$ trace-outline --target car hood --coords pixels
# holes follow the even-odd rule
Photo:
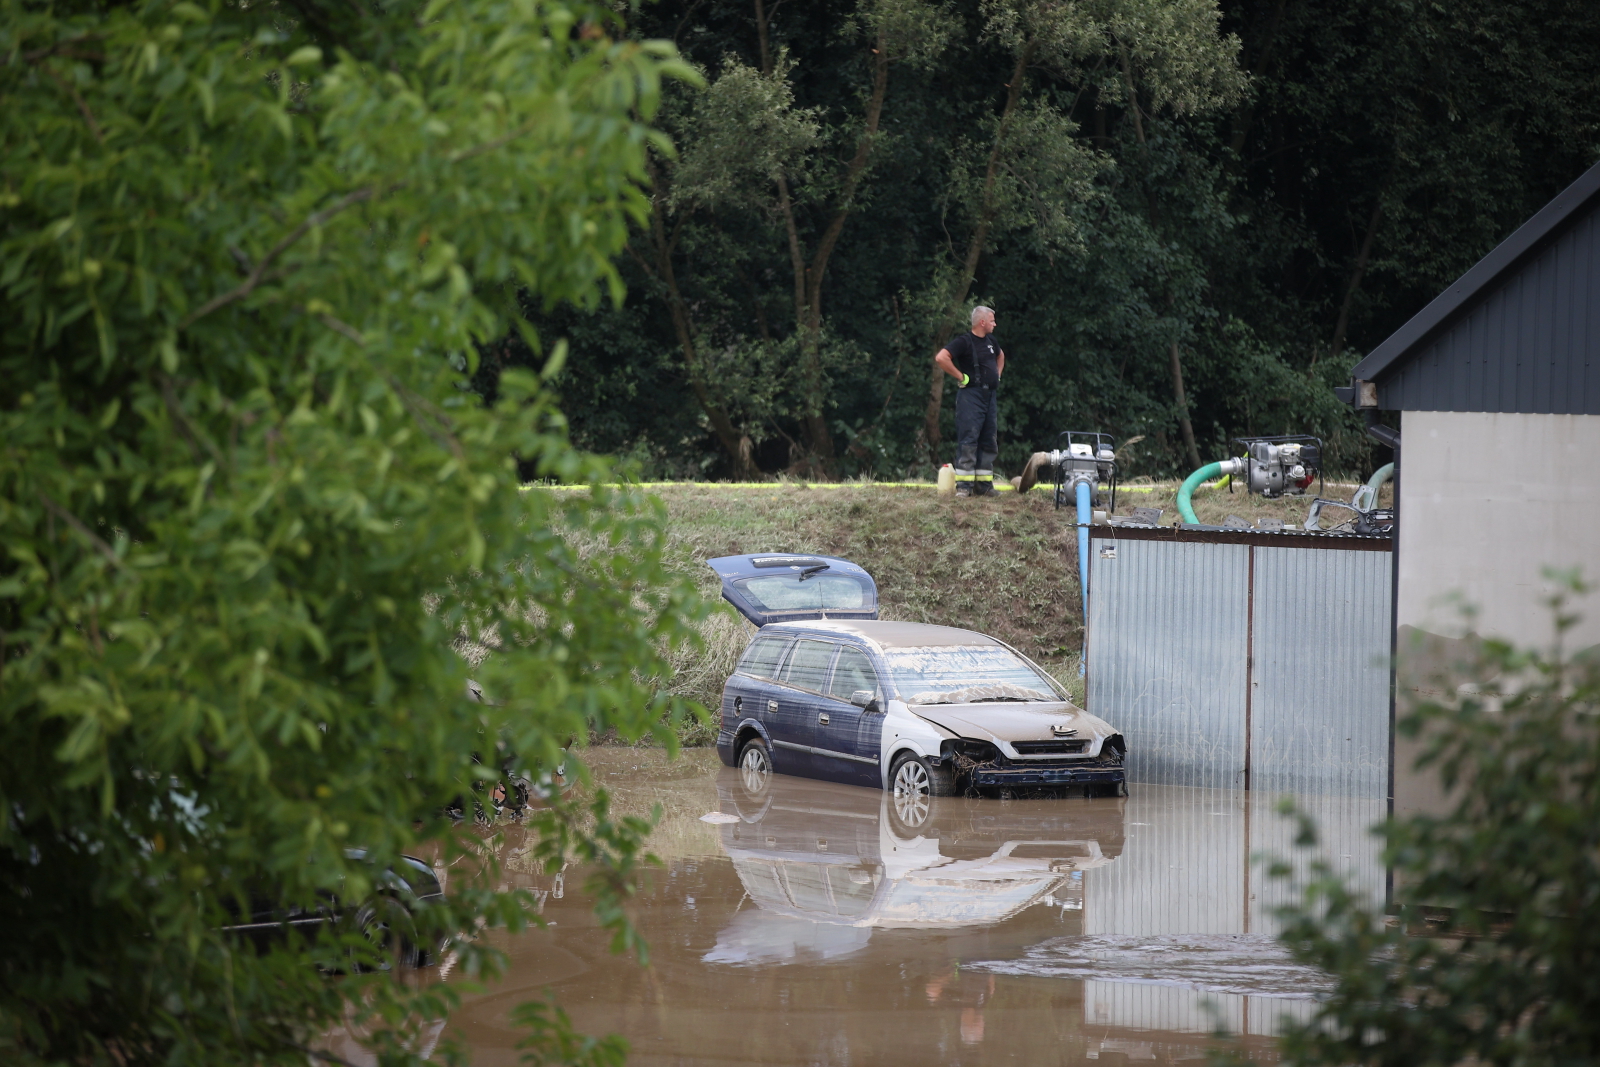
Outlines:
[[[1077,732],[1068,736],[1082,739],[1103,739],[1118,732],[1109,724],[1069,703],[1063,701],[1044,703],[1002,703],[914,705],[909,709],[915,714],[962,737],[997,742],[1060,739],[1053,729],[1056,724],[1065,724]]]

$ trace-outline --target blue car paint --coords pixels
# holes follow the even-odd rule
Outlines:
[[[720,759],[729,766],[734,766],[739,741],[752,730],[768,744],[775,772],[881,789],[883,782],[881,760],[883,712],[869,712],[839,699],[735,672],[725,685],[717,746]],[[779,666],[784,665],[796,642],[810,637],[839,646],[857,649],[866,655],[878,680],[880,708],[893,696],[887,664],[869,643],[832,631],[785,625],[781,634],[789,642]],[[768,710],[764,703],[770,699],[779,704],[776,714]],[[818,720],[825,711],[831,719],[825,727]],[[734,700],[742,700],[742,706],[736,710]]]

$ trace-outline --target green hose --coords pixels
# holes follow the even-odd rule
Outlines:
[[[1367,486],[1373,490],[1375,503],[1377,494],[1385,483],[1391,479],[1395,465],[1391,462],[1377,469],[1367,482]]]
[[[1176,506],[1184,522],[1190,524],[1200,523],[1191,504],[1191,498],[1194,491],[1206,480],[1217,477],[1223,473],[1223,465],[1219,462],[1212,462],[1196,470],[1185,479],[1177,493]]]

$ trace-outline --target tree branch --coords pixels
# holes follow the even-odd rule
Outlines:
[[[89,541],[91,545],[112,564],[130,575],[133,573],[109,545],[73,514],[58,504],[40,489],[37,495],[46,508],[53,514],[60,518]]]
[[[81,36],[46,47],[21,54],[18,58],[30,65],[34,65],[54,55],[61,55],[72,58],[81,58],[104,62],[104,54],[97,52],[79,52],[75,46],[83,42],[103,39],[103,35],[98,33],[87,33]],[[2,65],[10,65],[13,57],[7,56]]]
[[[450,451],[457,460],[465,461],[464,451],[451,432],[452,426],[447,416],[424,398],[410,389],[386,368],[372,358],[373,366],[412,413],[415,421],[436,443]],[[360,330],[328,313],[312,313],[328,328],[350,340],[365,351],[368,344]]]
[[[1354,298],[1361,285],[1369,260],[1375,234],[1384,207],[1384,189],[1379,189],[1364,237],[1356,259],[1338,315],[1330,354],[1337,358],[1344,345]],[[1311,364],[1315,366],[1315,356]]]
[[[852,210],[855,195],[870,158],[879,127],[886,94],[889,62],[887,41],[880,35],[874,50],[873,87],[868,102],[865,127],[858,141],[855,154],[848,164],[838,206],[815,251],[809,278],[809,303],[813,320],[820,318],[820,294],[827,263],[841,235],[846,221]]]
[[[624,246],[624,250],[645,273],[653,280],[658,280],[655,269],[633,246],[629,241]]]
[[[255,266],[248,277],[237,287],[212,299],[181,321],[178,329],[186,329],[201,318],[220,308],[243,298],[264,282],[280,276],[283,272],[270,275],[268,269],[275,260],[313,229],[322,225],[353,205],[371,199],[376,193],[375,187],[367,186],[347,194],[328,207],[308,217],[281,239]]]
[[[672,244],[677,238],[668,239],[659,207],[652,207],[650,234],[657,262],[652,275],[660,281],[665,291],[664,297],[683,356],[686,374],[695,397],[732,462],[736,478],[749,480],[753,472],[751,458],[741,435],[722,406],[712,396],[703,375],[687,303],[683,298],[672,262]]]
[[[103,132],[83,97],[79,93],[77,89],[60,76],[48,63],[39,63],[40,67],[64,92],[68,93],[75,102],[87,125],[97,142],[103,145],[105,140]]]
[[[1146,140],[1129,53],[1126,44],[1119,41],[1120,63],[1128,95],[1128,104],[1133,121],[1137,140],[1141,146],[1146,146]]]
[[[197,463],[203,458],[201,452],[198,438],[183,412],[175,394],[173,379],[162,373],[159,378],[163,400],[180,433],[189,445]],[[226,465],[222,456],[213,443],[207,440],[206,445],[220,466]]]

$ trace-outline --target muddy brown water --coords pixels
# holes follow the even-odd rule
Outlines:
[[[514,830],[506,834],[501,856],[507,881],[540,893],[549,927],[498,940],[511,962],[504,980],[466,998],[449,1025],[481,1065],[517,1064],[520,1033],[509,1021],[514,1006],[552,990],[580,1030],[626,1036],[632,1064],[898,1065],[1018,1063],[1037,1064],[1202,1062],[1218,1026],[1236,1035],[1250,1059],[1271,1062],[1283,1018],[1307,1018],[1325,984],[1319,975],[1290,961],[1273,940],[1272,908],[1291,892],[1249,862],[1253,853],[1291,853],[1292,826],[1275,811],[1278,798],[1240,792],[1135,786],[1127,799],[959,800],[908,806],[885,792],[779,776],[754,790],[706,750],[689,751],[673,762],[650,750],[596,749],[584,757],[626,812],[664,811],[651,848],[663,860],[638,895],[635,923],[650,945],[650,965],[614,954],[583,893],[581,867],[550,877],[525,869]],[[1367,827],[1383,814],[1372,802],[1301,797],[1324,828],[1322,853],[1376,895],[1383,882]]]

